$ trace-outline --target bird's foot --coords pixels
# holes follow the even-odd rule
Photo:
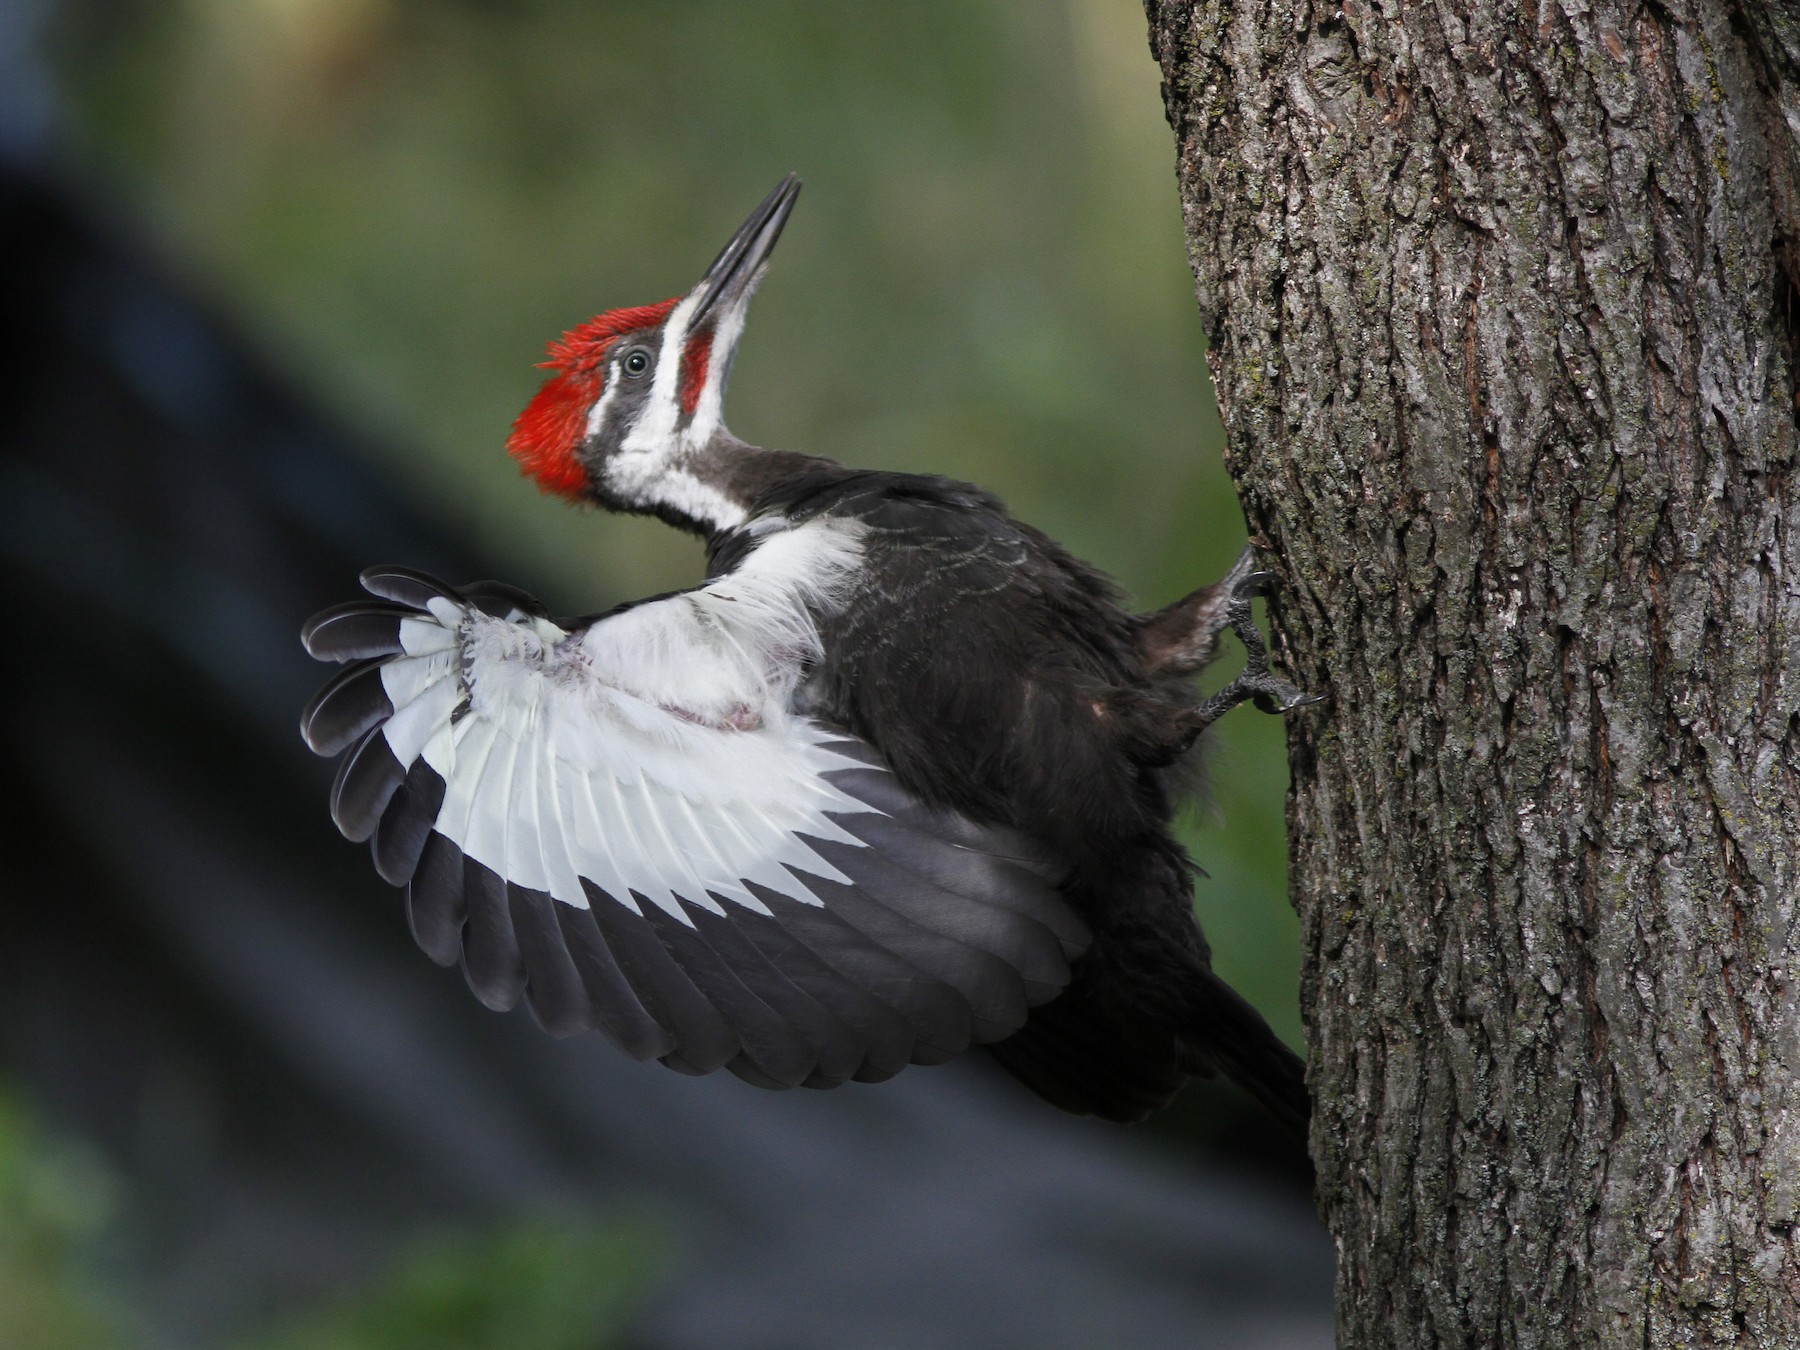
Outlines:
[[[1247,657],[1245,669],[1228,684],[1193,710],[1192,716],[1197,734],[1240,703],[1251,700],[1263,713],[1282,714],[1322,702],[1327,695],[1307,692],[1273,674],[1269,669],[1267,645],[1254,620],[1252,601],[1266,591],[1275,579],[1272,572],[1253,570],[1248,548],[1220,585],[1221,590],[1228,586],[1220,613],[1220,628],[1229,627],[1243,643]]]

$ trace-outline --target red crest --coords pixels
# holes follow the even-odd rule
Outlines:
[[[585,433],[588,414],[603,392],[604,361],[611,346],[623,336],[662,324],[679,301],[679,297],[652,305],[611,310],[570,330],[549,345],[543,366],[554,371],[515,422],[507,443],[508,452],[520,463],[522,472],[536,481],[542,491],[577,500],[585,496],[589,479],[577,453]]]

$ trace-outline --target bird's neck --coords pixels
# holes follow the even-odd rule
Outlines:
[[[848,472],[829,460],[794,452],[756,447],[722,431],[701,445],[675,448],[651,471],[633,475],[630,464],[617,464],[602,495],[604,504],[615,509],[656,516],[671,525],[712,541],[746,525],[768,498],[778,496],[783,485],[797,478]]]

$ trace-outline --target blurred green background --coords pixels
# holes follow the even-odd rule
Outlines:
[[[234,1341],[235,1350],[396,1350],[427,1345],[434,1350],[609,1350],[635,1304],[650,1288],[669,1242],[657,1223],[648,1216],[624,1215],[594,1221],[517,1219],[497,1225],[452,1229],[420,1239],[362,1289],[319,1305],[271,1311],[261,1329]],[[0,1346],[7,1350],[140,1350],[159,1342],[134,1299],[130,1268],[131,1220],[119,1198],[120,1182],[96,1148],[48,1131],[15,1096],[0,1091]]]
[[[731,389],[730,422],[740,436],[874,467],[948,473],[997,490],[1016,511],[1114,574],[1144,608],[1162,604],[1224,572],[1243,545],[1242,518],[1222,467],[1154,62],[1135,0],[925,0],[901,6],[672,0],[98,0],[63,6],[52,33],[72,159],[269,358],[324,405],[392,451],[387,470],[527,587],[574,612],[695,581],[699,547],[661,525],[572,511],[521,481],[501,444],[535,385],[544,342],[597,310],[686,290],[749,207],[791,168],[808,184],[757,304]],[[1210,803],[1188,834],[1207,872],[1196,901],[1222,971],[1297,1045],[1298,935],[1284,887],[1282,731],[1276,721],[1244,709],[1213,734]],[[633,1244],[625,1227],[446,1239],[357,1306],[273,1332],[257,1346],[388,1345],[384,1307],[433,1298],[435,1271],[555,1265],[559,1244]],[[70,1270],[104,1262],[104,1205],[41,1208],[0,1251],[0,1303],[26,1286],[55,1306]],[[18,1204],[45,1168],[91,1199],[105,1192],[93,1161],[61,1159],[20,1109],[0,1113],[0,1204]],[[612,1308],[540,1289],[553,1326],[531,1344],[591,1343]],[[431,1343],[480,1346],[481,1309],[463,1309],[462,1332]],[[90,1325],[21,1344],[103,1345]],[[632,1258],[615,1262],[625,1292],[642,1273]]]

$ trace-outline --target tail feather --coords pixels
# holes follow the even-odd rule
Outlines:
[[[1122,1122],[1136,1122],[1166,1104],[1193,1073],[1223,1073],[1263,1106],[1283,1130],[1304,1146],[1311,1110],[1302,1061],[1273,1031],[1258,1011],[1209,969],[1192,981],[1185,1027],[1171,1027],[1167,1018],[1122,1001],[1090,958],[1079,963],[1071,987],[1056,999],[1033,1010],[1021,1031],[987,1049],[1008,1072],[1045,1100],[1066,1111]]]
[[[1311,1098],[1306,1086],[1304,1061],[1275,1034],[1261,1014],[1234,989],[1209,970],[1205,974],[1200,998],[1196,999],[1196,1018],[1188,1036],[1200,1054],[1258,1101],[1295,1141],[1306,1144],[1311,1114]]]
[[[988,1049],[1004,1067],[1042,1097],[1065,1110],[1125,1122],[1138,1120],[1167,1103],[1191,1075],[1222,1073],[1249,1093],[1304,1147],[1311,1115],[1303,1061],[1276,1035],[1258,1011],[1211,970],[1209,950],[1192,911],[1193,865],[1173,839],[1138,839],[1114,851],[1106,867],[1091,867],[1070,890],[1093,935],[1088,949],[1072,965],[1069,987],[1050,1001],[1031,1010],[1023,1028]]]
[[[1007,1071],[1043,1099],[1065,1111],[1126,1123],[1140,1120],[1168,1102],[1192,1073],[1178,1039],[1167,1031],[1136,1023],[1122,1023],[1101,1013],[1079,979],[1060,997],[1032,1011],[1024,1028],[1005,1040],[985,1048]]]

